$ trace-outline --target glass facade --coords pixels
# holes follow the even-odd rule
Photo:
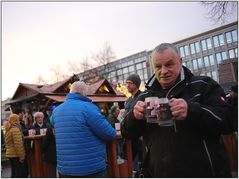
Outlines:
[[[190,69],[194,73],[198,75],[206,75],[211,77],[218,82],[219,78],[219,74],[218,69],[220,64],[229,62],[229,60],[234,60],[238,61],[238,34],[237,23],[232,23],[232,25],[227,25],[189,38],[174,43],[178,48],[181,56],[183,60],[183,65]],[[139,74],[139,75],[142,80],[142,85],[144,85],[150,77],[153,72],[152,62],[150,62],[150,58],[151,52],[143,51],[121,59],[113,62],[109,64],[107,70],[101,69],[101,67],[97,67],[98,73],[107,76],[110,82],[115,81],[120,83],[125,84],[126,79],[130,74],[135,73]],[[84,76],[90,76],[92,72],[91,71],[84,72]],[[146,62],[148,63],[146,66]]]
[[[194,73],[202,75],[206,75],[211,77],[217,81],[219,80],[218,73],[218,65],[225,63],[231,59],[235,60],[238,56],[237,55],[238,47],[237,49],[238,34],[237,25],[235,25],[234,29],[230,28],[230,30],[224,29],[219,32],[215,31],[216,32],[210,32],[210,34],[206,34],[202,35],[201,39],[197,37],[193,43],[193,39],[189,39],[188,42],[182,43],[178,46],[183,59],[185,59],[184,64],[189,69]],[[187,56],[185,51],[189,47],[189,53]],[[188,57],[186,57],[189,56],[189,60]]]

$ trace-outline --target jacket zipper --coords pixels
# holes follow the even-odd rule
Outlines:
[[[215,176],[214,169],[211,158],[210,154],[207,147],[206,142],[207,141],[203,140],[204,147],[207,154],[207,158],[208,157],[211,168],[211,171],[214,178]]]

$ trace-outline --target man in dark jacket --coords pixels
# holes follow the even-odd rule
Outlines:
[[[128,99],[125,104],[125,114],[127,114],[133,107],[136,104],[138,96],[142,93],[141,92],[139,89],[141,82],[141,80],[138,74],[132,74],[128,76],[126,80],[126,85],[129,92],[130,92],[132,96],[128,98]],[[138,164],[141,163],[142,157],[142,140],[138,137],[136,138],[132,138],[132,147],[133,165],[133,170],[138,170]]]
[[[221,134],[230,133],[233,129],[233,122],[229,120],[233,117],[231,117],[232,109],[225,101],[225,95],[223,90],[218,83],[206,76],[194,76],[187,68],[182,66],[182,59],[179,54],[178,50],[173,44],[163,43],[156,47],[152,53],[152,60],[154,67],[155,74],[151,78],[146,86],[148,90],[140,95],[136,104],[126,116],[122,124],[121,129],[122,135],[128,138],[143,136],[143,142],[145,146],[145,151],[148,155],[146,165],[151,177],[230,177],[230,172],[228,162],[228,157],[223,143],[221,138]],[[173,126],[161,126],[156,123],[147,123],[145,119],[146,109],[145,98],[151,96],[156,96],[160,98],[165,97],[169,99],[170,110],[174,120]]]
[[[120,122],[117,118],[119,114],[120,110],[118,106],[114,105],[113,105],[110,110],[110,114],[109,114],[108,118],[107,118],[112,127],[115,128],[115,123],[120,123]]]

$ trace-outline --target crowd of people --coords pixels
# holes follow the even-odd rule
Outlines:
[[[73,177],[107,177],[106,142],[116,139],[117,135],[121,135],[125,138],[132,140],[133,169],[145,177],[231,177],[228,155],[222,136],[237,132],[238,119],[238,86],[233,86],[227,96],[219,84],[209,77],[193,75],[190,70],[182,65],[182,59],[175,44],[164,43],[157,46],[152,53],[152,63],[154,67],[154,74],[145,85],[146,90],[142,92],[139,88],[142,82],[138,74],[130,74],[125,82],[127,88],[131,95],[125,103],[124,108],[120,109],[116,104],[112,106],[107,117],[103,115],[97,105],[92,102],[87,96],[90,86],[80,80],[73,83],[65,101],[54,109],[49,121],[44,120],[44,113],[39,111],[32,116],[30,111],[25,112],[21,109],[16,109],[3,124],[6,130],[5,138],[6,154],[11,163],[11,177],[28,177],[27,155],[31,148],[30,144],[24,143],[24,136],[29,135],[29,130],[34,131],[35,136],[41,134],[41,129],[47,129],[42,141],[43,160],[53,167],[49,168],[49,177],[56,177],[56,169],[60,177],[66,178]],[[162,125],[158,123],[149,123],[146,119],[146,105],[145,99],[149,97],[167,98],[173,124],[169,125]],[[124,142],[118,144],[117,150],[122,158],[125,150]],[[157,110],[157,120],[163,114],[161,110]],[[27,120],[23,120],[24,115]],[[120,123],[120,133],[118,128]]]

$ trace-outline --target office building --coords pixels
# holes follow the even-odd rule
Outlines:
[[[178,48],[183,60],[183,65],[187,67],[196,75],[204,75],[212,77],[216,81],[222,85],[226,92],[229,88],[231,84],[237,83],[238,75],[237,65],[238,63],[238,22],[234,22],[229,24],[213,29],[191,37],[175,42],[174,43]],[[139,74],[142,80],[141,85],[144,85],[153,73],[152,63],[151,62],[150,57],[152,50],[150,51],[143,51],[118,60],[117,60],[106,65],[100,66],[95,68],[78,74],[77,76],[81,79],[90,82],[94,82],[100,79],[105,78],[112,83],[116,83],[125,84],[125,81],[128,75],[135,73]]]

